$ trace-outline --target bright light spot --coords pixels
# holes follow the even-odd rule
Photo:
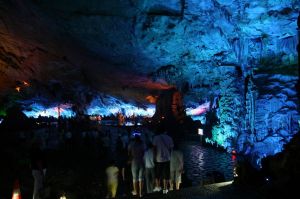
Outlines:
[[[226,182],[216,183],[215,186],[220,187],[222,187],[230,185],[234,182],[232,181],[228,181]]]
[[[61,196],[60,197],[59,199],[67,199],[65,195]]]
[[[3,119],[0,119],[0,125],[3,121]]]
[[[27,86],[31,86],[30,85],[28,82],[24,81],[23,82],[24,86],[29,87]]]
[[[203,135],[203,129],[198,129],[198,135]]]
[[[133,126],[136,125],[132,122],[125,122],[125,126]]]
[[[267,182],[270,182],[271,180],[270,176],[266,176],[265,178],[264,176],[264,180]]]
[[[57,112],[60,112],[60,116],[65,117],[72,117],[74,116],[74,112],[71,109],[71,105],[67,104],[63,104],[56,107],[53,107],[47,108],[39,104],[33,104],[30,106],[31,110],[29,111],[23,111],[23,112],[27,117],[31,117],[38,118],[39,116],[46,117],[53,117],[58,118],[59,113]]]
[[[13,193],[12,199],[17,199],[21,198],[20,195],[20,193],[18,191],[17,193]]]
[[[126,103],[113,97],[110,96],[103,99],[95,99],[87,109],[87,114],[90,115],[100,115],[104,116],[115,115],[118,113],[120,113],[125,116],[127,117],[134,116],[140,116],[151,117],[154,115],[155,111],[155,106],[153,105],[149,105],[149,106],[145,108],[141,108],[129,103]]]
[[[141,136],[141,132],[135,131],[132,133],[132,137],[139,136]]]
[[[18,92],[20,92],[21,88],[22,87],[17,87],[14,89]]]
[[[233,175],[235,178],[238,177],[237,168],[238,167],[234,167],[233,174]]]

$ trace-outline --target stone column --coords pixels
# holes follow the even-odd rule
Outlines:
[[[185,111],[183,106],[182,95],[177,89],[173,88],[171,89],[162,91],[156,103],[156,111],[153,117],[152,118],[152,122],[154,126],[164,125],[163,126],[163,127],[174,135],[177,134],[181,134],[184,133],[180,131],[184,131],[179,127],[186,125],[184,123],[186,116]]]
[[[296,88],[298,92],[298,100],[300,104],[300,11],[299,14],[297,22],[298,28],[297,27],[298,37],[298,43],[297,47],[298,55],[298,81],[296,87]]]

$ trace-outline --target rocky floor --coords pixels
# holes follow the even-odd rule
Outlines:
[[[224,199],[263,199],[263,197],[259,193],[254,190],[249,189],[236,186],[236,185],[232,184],[232,181],[228,181],[230,182],[219,183],[202,186],[196,186],[182,189],[178,191],[172,191],[165,195],[157,194],[150,195],[144,198],[151,199],[163,198],[170,199]]]

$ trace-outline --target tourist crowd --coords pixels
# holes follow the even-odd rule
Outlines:
[[[181,179],[181,175],[183,171],[183,153],[178,149],[178,144],[174,142],[171,136],[162,129],[159,129],[154,136],[142,136],[142,132],[134,132],[130,133],[131,139],[123,138],[127,136],[121,135],[117,138],[116,149],[116,161],[112,160],[106,170],[107,178],[107,187],[108,189],[107,198],[115,198],[117,194],[123,195],[127,195],[131,188],[130,194],[134,196],[143,197],[144,193],[150,194],[150,193],[162,191],[163,195],[175,189],[178,190],[180,187]],[[130,187],[128,187],[128,178],[130,178],[132,183]],[[131,175],[126,175],[126,173],[131,173]]]

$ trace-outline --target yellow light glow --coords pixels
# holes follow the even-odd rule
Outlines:
[[[61,196],[60,197],[59,199],[67,199],[65,195]]]
[[[17,87],[15,88],[17,92],[20,92],[21,88],[22,87]]]

